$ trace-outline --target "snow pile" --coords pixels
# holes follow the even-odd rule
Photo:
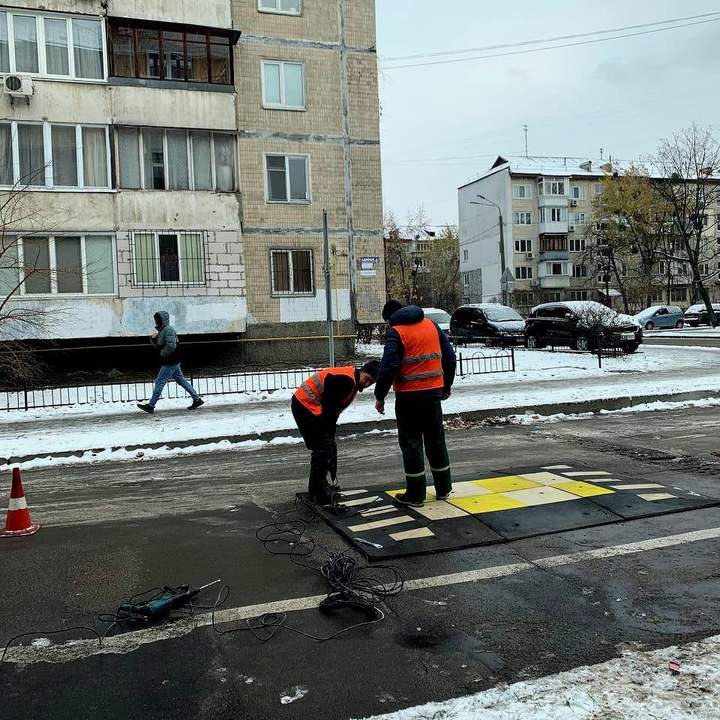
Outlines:
[[[440,703],[433,703],[372,718],[367,720],[611,720],[717,720],[720,716],[720,635],[700,642],[648,652],[626,651],[621,657],[598,665],[582,667],[553,676],[496,687],[474,695]],[[672,661],[680,664],[679,673],[671,672],[669,665]]]

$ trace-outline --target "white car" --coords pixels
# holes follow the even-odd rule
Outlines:
[[[429,307],[431,308],[422,308],[423,311],[426,318],[433,320],[446,334],[449,334],[450,328],[450,316],[445,310]]]

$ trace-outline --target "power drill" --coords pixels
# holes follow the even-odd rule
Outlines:
[[[118,619],[147,624],[163,621],[173,611],[188,604],[200,593],[208,588],[221,582],[220,579],[197,588],[192,588],[187,584],[176,587],[164,586],[160,595],[142,604],[123,603],[118,607],[117,614]]]

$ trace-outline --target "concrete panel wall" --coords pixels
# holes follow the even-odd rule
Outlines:
[[[103,3],[102,0],[13,0],[2,4],[16,8],[22,8],[32,10],[69,13],[76,14],[104,15]]]
[[[233,12],[235,20],[235,26],[248,36],[256,36],[301,39],[312,42],[337,43],[339,38],[338,8],[337,3],[341,0],[305,0],[302,4],[302,15],[296,16],[258,12],[258,0],[233,0]]]
[[[348,58],[349,130],[351,138],[380,141],[377,59],[375,54],[355,53],[349,53]]]
[[[164,0],[110,0],[108,8],[108,16],[135,18],[173,23],[191,24],[216,28],[232,28],[232,17],[230,0]]]
[[[346,24],[346,44],[352,48],[374,49],[376,42],[376,31],[375,0],[344,0],[345,4]]]
[[[38,79],[34,81],[35,92],[28,105],[24,100],[20,100],[11,105],[9,97],[0,95],[0,118],[22,121],[36,121],[47,119],[53,122],[99,124],[111,124],[112,118],[110,96],[107,86],[102,84],[48,81]]]
[[[61,232],[112,231],[116,228],[115,192],[109,191],[104,193],[92,192],[62,192],[22,191],[19,197],[17,207],[5,221],[9,229],[23,231],[36,231],[40,233]]]

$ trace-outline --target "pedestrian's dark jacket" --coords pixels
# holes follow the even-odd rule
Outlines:
[[[161,365],[165,366],[178,364],[181,361],[177,335],[175,330],[169,323],[169,314],[165,311],[161,311],[154,314],[154,318],[155,324],[158,334],[152,341],[155,348],[159,350]]]
[[[400,335],[393,327],[400,325],[411,325],[420,323],[425,317],[422,309],[417,306],[407,306],[395,312],[389,319],[390,327],[386,333],[384,352],[377,378],[375,389],[375,395],[378,400],[384,401],[400,368],[404,355],[404,348]],[[449,392],[455,379],[456,361],[455,352],[446,334],[433,322],[439,335],[442,358],[442,365],[444,380],[444,389],[435,389],[415,391],[411,394],[415,396],[440,397],[444,392]]]

